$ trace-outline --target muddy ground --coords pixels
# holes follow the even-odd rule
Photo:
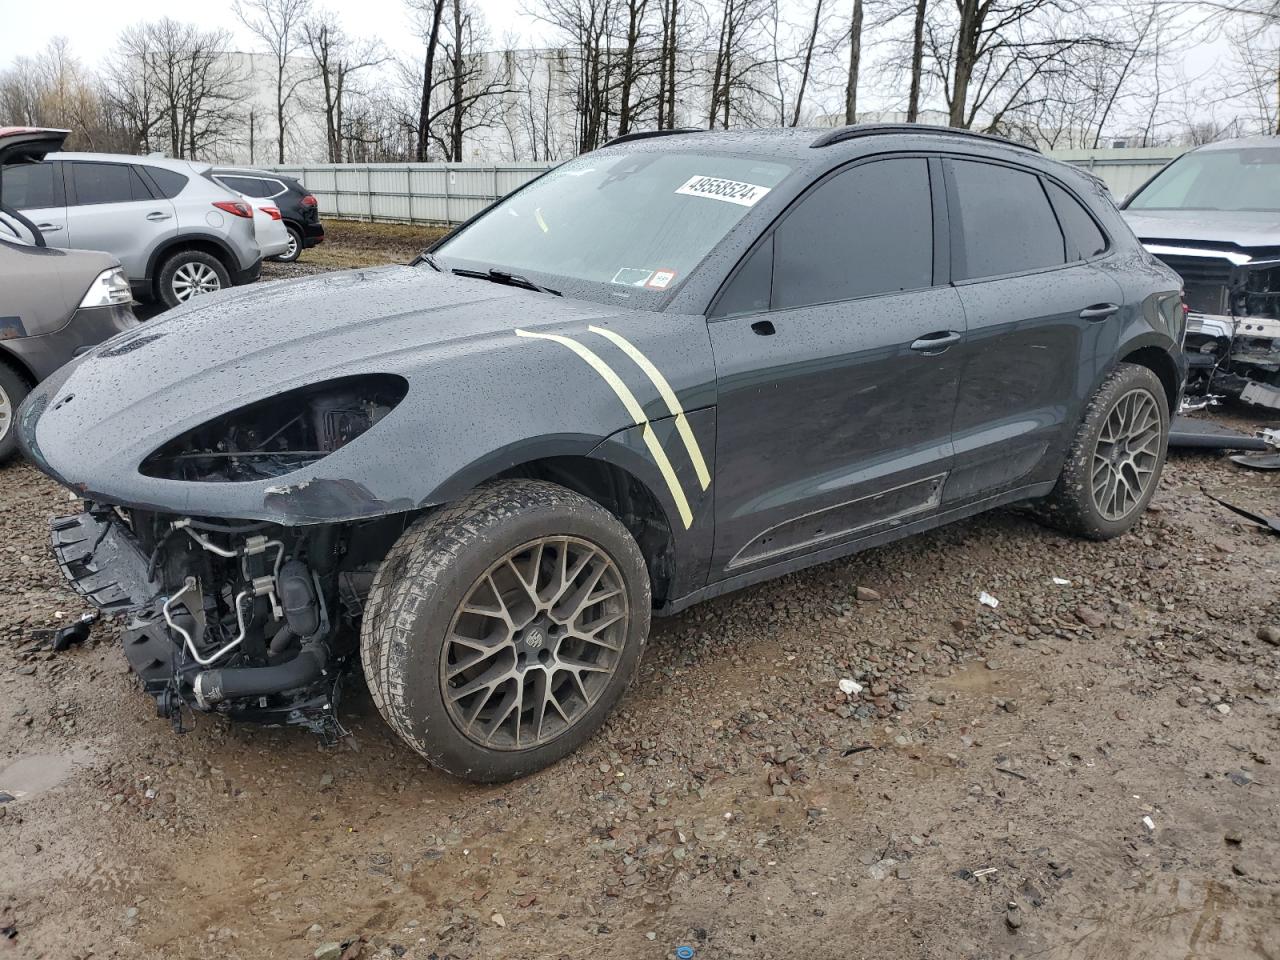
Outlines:
[[[112,625],[99,625],[87,646],[56,655],[43,648],[41,630],[67,622],[85,608],[63,585],[45,547],[45,517],[70,509],[66,493],[22,464],[0,467],[0,789],[14,798],[0,804],[0,956],[56,958],[334,958],[347,943],[347,958],[667,958],[686,945],[700,958],[1274,958],[1280,955],[1280,543],[1206,499],[1201,489],[1280,515],[1280,476],[1248,472],[1217,456],[1177,455],[1169,465],[1152,509],[1135,533],[1102,545],[1065,538],[1006,510],[716,600],[658,624],[639,677],[619,712],[589,746],[556,767],[512,785],[473,788],[433,772],[384,727],[358,677],[349,681],[343,718],[354,735],[335,749],[302,732],[230,726],[203,716],[178,737],[132,683]],[[995,610],[977,602],[982,590],[1000,600]],[[842,678],[865,687],[846,697]]]

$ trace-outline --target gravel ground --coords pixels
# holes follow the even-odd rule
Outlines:
[[[55,958],[516,958],[666,958],[686,944],[701,958],[1273,958],[1280,936],[1280,543],[1204,498],[1201,487],[1261,510],[1280,514],[1280,477],[1247,471],[1212,455],[1181,456],[1171,461],[1151,511],[1133,534],[1102,545],[1064,538],[1006,510],[719,599],[657,624],[640,676],[614,719],[575,757],[513,785],[474,788],[434,773],[385,729],[358,678],[349,683],[343,717],[354,736],[330,749],[303,732],[228,725],[203,716],[177,737],[130,680],[114,625],[101,624],[85,647],[53,655],[40,634],[82,611],[46,554],[45,517],[69,509],[66,492],[20,463],[0,473],[0,789],[15,798],[0,804],[0,955]],[[1001,601],[995,610],[978,603],[981,590]]]

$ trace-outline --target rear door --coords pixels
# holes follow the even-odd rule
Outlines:
[[[47,160],[39,163],[24,163],[4,167],[0,172],[0,200],[6,205],[21,212],[39,228],[49,246],[67,247],[67,220],[60,162]]]
[[[712,311],[710,328],[718,379],[714,579],[821,551],[936,512],[952,458],[951,425],[959,382],[958,344],[963,340],[964,322],[958,295],[946,278],[946,239],[934,225],[944,212],[940,165],[920,156],[902,156],[863,162],[831,174],[798,201],[741,266]]]
[[[67,217],[69,246],[110,252],[119,258],[130,280],[139,281],[145,278],[150,255],[160,243],[176,233],[175,211],[171,200],[156,196],[132,163],[69,160],[64,162],[68,172],[66,179],[68,194]]]
[[[962,371],[954,428],[956,462],[943,497],[948,506],[989,498],[1011,489],[1053,478],[1097,376],[1114,355],[1123,296],[1120,286],[1091,261],[1106,250],[1106,238],[1082,205],[1062,185],[1029,169],[987,160],[951,158],[944,161],[950,210],[952,274],[966,315],[967,338],[959,352]]]

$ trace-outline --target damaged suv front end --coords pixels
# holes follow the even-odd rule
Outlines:
[[[1126,218],[1147,249],[1180,274],[1184,282],[1184,299],[1189,310],[1185,348],[1189,369],[1187,388],[1188,395],[1221,394],[1280,410],[1280,136],[1228,141],[1199,148],[1178,158],[1129,198],[1124,207]]]

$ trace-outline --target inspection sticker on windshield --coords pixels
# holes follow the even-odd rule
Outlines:
[[[693,176],[675,191],[676,194],[703,197],[750,207],[754,205],[768,193],[771,188],[753,184],[706,176]]]

